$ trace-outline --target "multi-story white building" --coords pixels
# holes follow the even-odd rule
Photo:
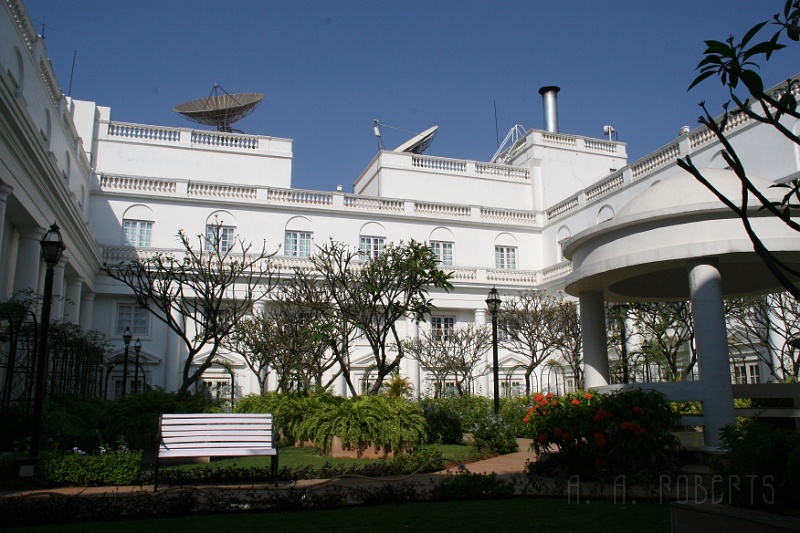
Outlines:
[[[0,13],[0,294],[4,298],[21,289],[41,290],[44,270],[38,240],[53,221],[59,224],[67,249],[55,275],[53,318],[103,332],[116,347],[116,358],[123,352],[122,334],[127,327],[142,344],[141,360],[148,384],[173,390],[179,387],[184,347],[163,324],[135,305],[129,290],[102,274],[102,264],[160,250],[178,249],[177,231],[203,236],[209,224],[222,223],[223,238],[262,242],[278,252],[274,263],[284,275],[303,262],[317,244],[332,239],[363,247],[413,239],[430,243],[453,276],[454,291],[434,294],[434,323],[487,323],[486,294],[494,286],[504,295],[531,288],[562,289],[572,266],[561,253],[570,237],[613,218],[625,204],[657,182],[681,172],[674,161],[690,153],[698,167],[725,168],[719,145],[706,129],[682,129],[678,137],[642,159],[628,164],[625,143],[559,133],[554,87],[542,89],[546,125],[527,132],[497,158],[504,163],[471,161],[381,150],[354,181],[353,192],[300,190],[291,188],[292,140],[266,136],[116,122],[109,107],[64,97],[49,65],[42,39],[38,37],[20,0],[5,0]],[[769,128],[739,116],[730,127],[731,138],[753,174],[776,182],[798,177],[800,158],[796,147]],[[237,354],[219,356],[232,365],[235,395],[242,396],[258,389],[255,378]],[[512,390],[522,382],[518,356],[502,352],[500,358],[501,375]],[[366,343],[355,348],[353,381],[365,384],[371,358]],[[405,360],[401,369],[419,391],[426,391],[426,375],[413,360]],[[564,387],[567,376],[542,369],[536,379],[538,389]],[[226,368],[211,367],[203,379],[213,387],[232,384]],[[110,374],[108,398],[121,386],[122,368],[116,364]],[[404,333],[413,337],[432,322],[417,325],[408,320]],[[480,378],[476,391],[488,395],[492,389],[489,376]]]

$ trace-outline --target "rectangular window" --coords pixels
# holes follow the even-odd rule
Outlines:
[[[431,316],[431,332],[433,337],[442,340],[447,340],[454,330],[455,316]]]
[[[743,365],[737,365],[734,367],[735,375],[735,384],[746,384],[746,367]]]
[[[760,382],[760,372],[758,364],[749,364],[748,367],[748,384],[756,384]]]
[[[312,241],[312,233],[308,232],[303,232],[287,231],[285,234],[285,240],[284,247],[286,256],[308,257],[311,255]]]
[[[511,270],[516,269],[516,247],[502,246],[495,246],[495,251],[496,269],[504,269]]]
[[[151,240],[153,223],[149,221],[129,220],[123,220],[123,245],[137,247],[151,247]]]
[[[384,246],[385,239],[381,237],[360,236],[359,251],[362,260],[370,259],[374,259],[382,255]]]
[[[203,393],[206,398],[212,399],[217,401],[230,399],[230,381],[226,380],[203,380]]]
[[[235,227],[211,225],[206,225],[206,237],[205,242],[207,251],[212,251],[217,249],[217,243],[219,246],[219,252],[226,253],[233,248],[235,241]],[[218,238],[219,243],[216,242]]]
[[[147,309],[134,304],[119,304],[117,308],[117,312],[116,335],[123,335],[126,328],[130,328],[131,334],[135,337],[148,335],[149,313]]]
[[[430,246],[438,262],[443,266],[453,266],[453,250],[454,244],[451,242],[445,242],[431,241]]]

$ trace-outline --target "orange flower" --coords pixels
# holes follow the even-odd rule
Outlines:
[[[586,393],[584,396],[584,397],[587,401],[592,399],[593,397],[594,396],[590,393]]]
[[[544,398],[542,394],[537,394],[536,396],[535,394],[533,401],[536,403],[540,403],[543,399]]]
[[[632,412],[635,414],[642,414],[644,410],[641,406],[635,406],[632,408]]]
[[[551,406],[557,406],[559,405],[558,401],[554,400],[551,400],[550,403]]]
[[[576,398],[575,398],[571,400],[571,402],[572,404],[577,406],[580,405],[580,401]]]
[[[546,397],[548,400],[554,396],[554,394],[552,393],[547,393]]]

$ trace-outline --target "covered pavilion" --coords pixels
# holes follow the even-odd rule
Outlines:
[[[573,261],[573,271],[567,279],[566,292],[579,299],[584,346],[585,387],[603,390],[609,383],[609,370],[604,307],[606,302],[691,301],[695,333],[699,381],[645,386],[660,389],[673,401],[702,401],[705,448],[712,450],[719,446],[719,429],[735,421],[730,362],[723,298],[771,293],[782,289],[756,253],[740,219],[708,189],[687,172],[681,172],[656,183],[630,201],[611,219],[575,236],[565,248],[565,256]],[[800,236],[767,211],[751,196],[747,205],[751,224],[768,249],[795,268],[800,269]],[[742,184],[732,170],[703,169],[705,178],[729,199],[741,206]],[[750,179],[769,200],[781,201],[783,189],[772,187],[773,183],[759,178]]]

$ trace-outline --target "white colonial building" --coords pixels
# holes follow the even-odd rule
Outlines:
[[[25,288],[41,291],[44,274],[38,239],[54,220],[59,224],[67,248],[55,276],[53,318],[103,332],[116,347],[115,356],[123,352],[122,334],[127,327],[142,344],[142,367],[148,384],[171,390],[178,388],[185,353],[179,339],[145,310],[137,308],[128,289],[101,273],[103,263],[178,247],[178,230],[201,236],[209,224],[222,223],[223,238],[265,243],[278,252],[274,265],[285,275],[314,251],[313,244],[332,239],[363,247],[413,239],[430,243],[447,269],[454,271],[452,293],[433,293],[436,312],[425,324],[405,323],[405,333],[412,337],[431,324],[487,323],[486,294],[494,286],[504,295],[531,288],[564,289],[573,265],[561,254],[572,237],[613,219],[625,205],[656,183],[683,172],[674,162],[689,154],[698,167],[725,168],[718,143],[708,130],[684,128],[677,138],[638,161],[628,164],[625,143],[558,132],[556,88],[543,88],[544,128],[529,130],[490,162],[433,157],[411,152],[381,150],[354,181],[352,192],[292,189],[292,140],[267,136],[116,122],[109,107],[64,97],[50,66],[42,39],[36,34],[21,0],[4,0],[0,15],[0,296],[4,299]],[[771,181],[785,181],[800,176],[799,149],[771,129],[740,116],[730,126],[731,138],[751,173]],[[236,397],[258,390],[255,378],[237,354],[224,354],[234,372],[215,366],[203,377],[211,388],[233,385]],[[511,353],[500,352],[501,373],[511,389],[522,382],[521,362]],[[537,389],[569,388],[568,375],[541,369]],[[354,355],[353,381],[361,383],[372,359],[364,342]],[[418,391],[426,391],[426,375],[410,358],[401,367]],[[120,365],[111,370],[107,397],[114,397],[123,377]],[[489,375],[480,378],[477,393],[489,394],[492,389]],[[343,382],[337,392],[347,393]]]

